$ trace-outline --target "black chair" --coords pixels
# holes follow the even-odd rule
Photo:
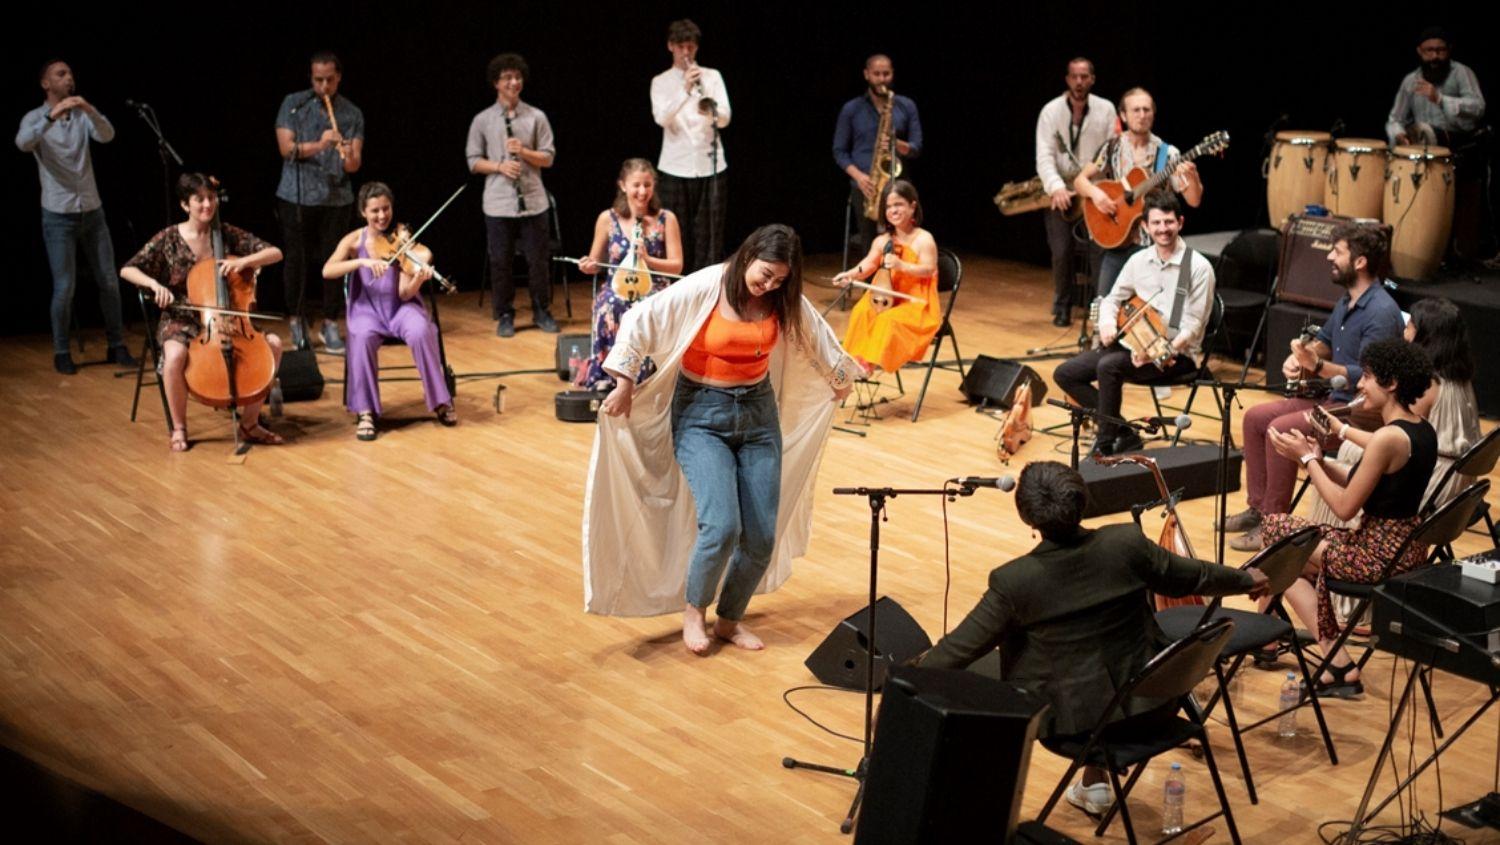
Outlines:
[[[1438,508],[1426,515],[1384,567],[1380,577],[1373,583],[1358,583],[1325,577],[1325,583],[1332,594],[1355,598],[1356,602],[1338,636],[1317,667],[1319,674],[1329,667],[1333,655],[1337,654],[1351,635],[1356,624],[1371,602],[1375,588],[1395,574],[1395,568],[1410,547],[1425,547],[1432,548],[1423,565],[1452,560],[1454,556],[1451,544],[1459,538],[1473,521],[1490,487],[1488,479],[1481,479]],[[1366,648],[1354,665],[1362,670],[1375,651],[1372,646]],[[1424,688],[1431,706],[1431,696],[1424,679]]]
[[[547,222],[548,234],[547,252],[551,256],[558,256],[562,250],[562,238],[556,199],[549,189],[546,193],[548,200]],[[552,285],[562,284],[567,319],[571,320],[573,315],[570,298],[568,273],[562,263],[554,261],[548,271],[552,278]],[[486,248],[482,262],[480,292],[477,305],[482,310],[486,294],[491,285],[489,254]],[[514,246],[515,256],[521,256],[520,244]],[[514,263],[513,276],[517,275]]]
[[[962,379],[966,374],[963,360],[950,319],[962,282],[962,264],[956,254],[946,249],[938,249],[938,296],[947,295],[947,300],[943,307],[942,323],[931,343],[931,353],[927,362],[912,362],[908,367],[926,367],[926,374],[911,419],[917,422],[934,369],[957,371]],[[955,356],[953,360],[940,361],[939,357],[944,338],[951,343]]]
[[[1252,229],[1242,231],[1223,248],[1215,265],[1216,290],[1223,301],[1226,327],[1221,337],[1225,347],[1234,353],[1243,348],[1243,360],[1252,361],[1264,324],[1263,318],[1271,303],[1280,256],[1280,233],[1271,229]],[[1241,315],[1257,320],[1257,328],[1245,347],[1238,347],[1230,340],[1241,326]]]
[[[1283,644],[1294,654],[1306,688],[1315,689],[1307,660],[1293,622],[1283,604],[1282,595],[1300,576],[1321,537],[1319,528],[1309,525],[1260,551],[1241,568],[1255,567],[1267,576],[1270,600],[1263,613],[1221,607],[1221,598],[1216,598],[1205,608],[1187,605],[1168,608],[1156,613],[1156,621],[1168,638],[1174,640],[1185,638],[1195,629],[1219,620],[1232,620],[1235,626],[1232,635],[1214,667],[1219,687],[1204,706],[1204,716],[1210,715],[1221,698],[1239,759],[1250,801],[1257,805],[1258,799],[1241,734],[1278,719],[1285,711],[1279,711],[1247,725],[1240,725],[1228,692],[1230,683],[1248,657],[1272,644]],[[1314,693],[1310,699],[1330,762],[1337,766],[1338,758],[1318,699]]]
[[[1500,428],[1496,428],[1468,448],[1452,462],[1433,489],[1432,495],[1423,507],[1422,514],[1428,514],[1442,504],[1438,500],[1444,490],[1456,476],[1482,478],[1489,475],[1500,461]],[[1500,548],[1500,536],[1490,514],[1487,502],[1481,502],[1477,510],[1476,521],[1481,518],[1485,522],[1492,542]]]
[[[1232,637],[1235,622],[1224,618],[1193,630],[1158,654],[1139,672],[1119,688],[1086,741],[1049,741],[1048,748],[1073,760],[1036,820],[1044,823],[1081,767],[1094,765],[1108,771],[1116,800],[1100,821],[1094,834],[1101,837],[1117,812],[1121,815],[1130,845],[1137,843],[1128,808],[1128,796],[1149,760],[1192,740],[1200,742],[1221,810],[1183,827],[1183,834],[1223,815],[1232,841],[1239,845],[1240,839],[1206,733],[1206,719],[1192,697],[1192,690],[1213,669]],[[1185,713],[1164,718],[1150,732],[1117,717],[1126,701],[1135,697],[1163,701]],[[1118,774],[1129,770],[1128,777],[1122,786]]]
[[[161,375],[162,351],[157,334],[160,312],[156,307],[154,299],[148,296],[145,288],[136,288],[145,326],[145,339],[138,361],[135,387],[130,416],[131,423],[136,422],[141,391],[144,386],[157,386],[163,410],[165,424],[170,435],[173,428],[167,399]],[[144,381],[148,359],[155,379],[150,382]]]
[[[454,371],[447,361],[445,343],[445,334],[441,326],[438,300],[441,294],[429,289],[423,296],[437,334],[438,351],[446,386],[456,402],[456,379]],[[377,372],[377,380],[381,382],[408,381],[420,381],[420,377],[415,375],[388,377],[380,374],[387,370],[415,370],[417,365],[413,364],[389,366],[383,365],[379,366]],[[348,354],[343,356],[342,397],[341,403],[347,407],[348,383]],[[381,343],[381,347],[398,346],[406,346],[400,337],[385,337]],[[345,302],[349,302],[349,277],[346,273],[343,282]]]
[[[1164,407],[1156,396],[1154,387],[1191,386],[1187,401],[1181,409],[1171,408],[1189,416],[1199,388],[1198,381],[1212,380],[1213,374],[1209,367],[1210,352],[1223,327],[1225,305],[1222,298],[1216,293],[1211,309],[1202,344],[1203,360],[1200,366],[1189,373],[1145,379],[1131,380],[1129,383],[1153,388],[1151,394],[1157,417],[1164,416]],[[1208,419],[1222,420],[1223,406],[1217,388],[1211,389],[1219,414],[1212,417],[1200,414]],[[1177,428],[1171,438],[1172,446],[1178,445],[1182,435],[1182,428]]]

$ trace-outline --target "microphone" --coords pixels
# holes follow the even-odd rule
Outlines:
[[[997,477],[966,477],[958,480],[959,485],[967,488],[990,487],[1006,492],[1012,491],[1016,486],[1016,482],[1013,476],[1008,475]]]
[[[1348,379],[1343,375],[1336,375],[1329,379],[1319,379],[1315,378],[1305,379],[1289,379],[1285,384],[1288,391],[1325,390],[1341,391],[1348,386]]]
[[[313,100],[316,96],[316,92],[309,92],[302,100],[292,107],[290,108],[289,113],[293,115],[297,114],[299,110]]]
[[[1175,417],[1148,417],[1143,419],[1145,433],[1155,434],[1165,427],[1174,427],[1181,430],[1190,428],[1192,423],[1191,417],[1186,414],[1180,414]]]

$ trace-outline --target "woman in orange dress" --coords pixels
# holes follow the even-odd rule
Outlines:
[[[880,199],[880,215],[886,222],[886,232],[875,239],[868,254],[856,266],[835,276],[834,283],[843,288],[853,279],[869,280],[882,266],[890,270],[892,289],[917,299],[892,298],[892,306],[882,311],[872,306],[873,291],[868,291],[853,307],[842,346],[869,375],[875,367],[891,373],[907,363],[922,358],[941,324],[937,282],[937,247],[932,234],[920,227],[922,213],[917,191],[908,180],[895,179]]]

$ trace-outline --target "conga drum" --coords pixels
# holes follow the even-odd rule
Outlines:
[[[1455,202],[1454,174],[1451,153],[1446,147],[1403,145],[1392,150],[1383,196],[1382,218],[1392,228],[1391,257],[1394,273],[1401,278],[1419,280],[1431,278],[1440,264],[1450,239]]]
[[[1387,143],[1381,140],[1356,138],[1342,138],[1334,142],[1331,162],[1328,169],[1327,189],[1324,204],[1332,214],[1356,218],[1379,219],[1382,212],[1387,160]]]
[[[1265,163],[1263,174],[1267,180],[1267,200],[1271,226],[1280,229],[1290,214],[1302,212],[1307,204],[1320,204],[1324,201],[1327,161],[1331,136],[1328,132],[1291,130],[1278,132],[1270,157]]]

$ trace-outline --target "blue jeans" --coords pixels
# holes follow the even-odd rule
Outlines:
[[[776,400],[768,380],[744,387],[714,388],[680,378],[673,397],[672,418],[674,453],[695,499],[698,530],[686,582],[686,603],[706,609],[723,579],[717,610],[718,617],[736,621],[743,618],[748,603],[769,564],[774,548],[781,479],[782,441]]]
[[[51,325],[55,355],[68,354],[73,299],[76,283],[76,256],[80,246],[98,286],[100,307],[105,324],[108,344],[111,348],[124,346],[119,287],[113,248],[103,208],[81,213],[56,213],[42,208],[42,228],[53,281],[53,292],[50,309]]]

